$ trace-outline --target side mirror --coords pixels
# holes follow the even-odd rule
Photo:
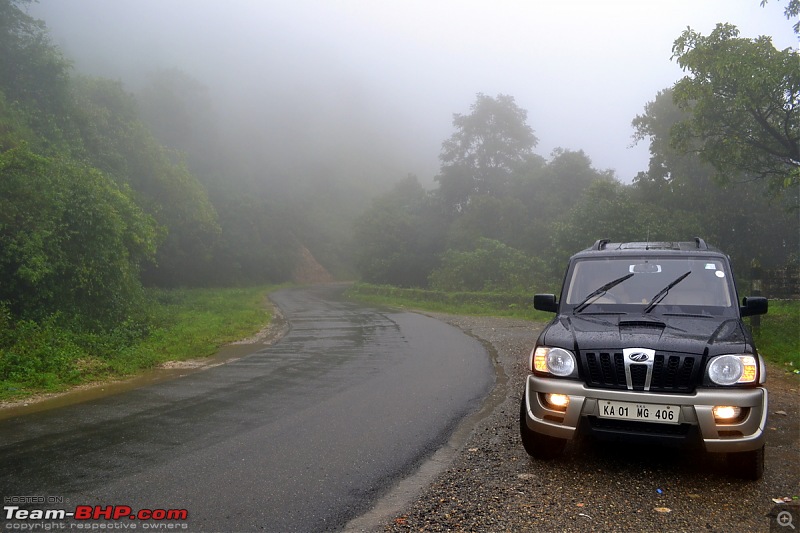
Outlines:
[[[550,312],[557,312],[558,308],[558,304],[554,294],[535,294],[534,297],[534,308],[538,310]]]
[[[744,297],[742,303],[743,304],[740,308],[740,312],[742,317],[764,314],[768,313],[768,300],[764,297]]]

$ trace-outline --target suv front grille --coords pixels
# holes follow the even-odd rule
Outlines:
[[[699,371],[699,366],[696,362],[696,356],[658,353],[654,357],[652,376],[649,390],[657,392],[688,393],[694,392],[696,376]],[[628,390],[628,385],[624,365],[623,352],[600,352],[583,352],[586,386]],[[647,366],[643,364],[630,364],[631,384],[633,390],[641,391],[645,390],[647,371]]]

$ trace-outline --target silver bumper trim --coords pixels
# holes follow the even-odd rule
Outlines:
[[[530,430],[555,437],[567,439],[574,438],[583,418],[599,414],[598,402],[605,400],[650,404],[662,404],[680,407],[679,423],[697,426],[706,450],[710,452],[735,452],[759,449],[764,444],[768,407],[768,392],[762,387],[747,389],[698,389],[692,394],[669,394],[649,392],[587,388],[584,383],[572,380],[544,378],[529,374],[525,387],[526,423]],[[712,412],[713,407],[718,405],[730,405],[748,409],[747,415],[740,421],[730,424],[719,424],[715,422]],[[546,393],[564,394],[570,396],[570,403],[565,412],[554,409],[544,403],[543,397]]]

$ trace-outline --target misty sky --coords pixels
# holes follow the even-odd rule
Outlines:
[[[253,148],[282,136],[311,144],[321,153],[345,152],[357,160],[359,147],[381,156],[384,162],[368,171],[392,174],[381,179],[395,181],[412,172],[428,183],[437,172],[441,142],[453,132],[452,113],[468,113],[477,92],[511,94],[528,113],[528,120],[540,141],[536,152],[547,157],[554,147],[585,150],[598,169],[614,169],[625,183],[648,165],[647,145],[631,148],[631,121],[659,91],[671,85],[683,74],[670,58],[672,42],[688,26],[707,35],[718,21],[736,24],[746,38],[769,34],[778,48],[797,47],[797,39],[783,13],[786,1],[772,0],[763,9],[757,0],[596,0],[464,1],[408,0],[340,1],[82,0],[41,0],[29,13],[46,21],[55,39],[82,72],[122,79],[133,92],[151,70],[177,67],[208,85],[219,114],[241,131],[252,132]]]

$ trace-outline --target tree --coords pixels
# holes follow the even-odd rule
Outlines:
[[[28,103],[34,102],[38,108],[50,114],[62,111],[69,101],[69,93],[66,89],[68,85],[70,65],[64,58],[59,49],[51,43],[44,23],[29,16],[19,8],[19,4],[29,4],[32,0],[0,0],[0,86],[9,100]]]
[[[797,204],[799,189],[786,190],[780,198],[771,197],[766,181],[720,184],[713,179],[715,171],[711,165],[701,160],[697,153],[678,150],[670,143],[670,133],[674,125],[686,119],[689,112],[679,109],[673,101],[671,88],[658,93],[655,100],[645,105],[645,112],[633,119],[636,141],[648,140],[651,156],[648,170],[638,175],[630,192],[639,209],[644,211],[654,204],[668,210],[666,217],[678,229],[683,219],[696,219],[698,235],[729,253],[740,274],[746,274],[753,259],[758,259],[763,266],[775,267],[784,265],[791,254],[800,249],[800,236],[797,225],[797,211],[792,212],[786,207]],[[676,233],[665,237],[671,240],[682,237]],[[684,229],[683,236],[689,236]]]
[[[159,144],[139,118],[139,112],[135,99],[124,90],[120,82],[95,78],[77,77],[73,83],[78,87],[76,120],[83,142],[85,156],[99,169],[134,191],[138,202],[148,214],[152,215],[166,231],[166,237],[157,254],[157,263],[146,268],[143,274],[147,284],[167,286],[198,284],[204,266],[210,259],[211,250],[219,234],[217,214],[208,197],[208,192],[190,171],[181,156]]]
[[[70,80],[71,65],[51,42],[44,23],[29,16],[19,6],[29,4],[31,0],[0,0],[0,150],[19,146],[21,141],[26,141],[35,152],[49,155],[70,150],[75,144],[75,129],[70,118],[74,109],[73,95]]]
[[[292,223],[292,217],[289,208],[279,209],[257,194],[243,190],[234,189],[211,197],[218,214],[221,233],[212,250],[212,257],[200,281],[213,285],[246,285],[281,282],[290,279],[299,246],[293,234],[298,225]]]
[[[469,204],[463,208],[462,212],[451,223],[448,230],[448,247],[463,250],[471,249],[480,238],[493,239],[514,246],[519,246],[525,233],[522,229],[527,216],[526,207],[519,199],[512,197],[499,198],[487,195],[476,195],[471,197]]]
[[[606,238],[616,242],[656,240],[672,241],[685,240],[699,234],[698,213],[676,212],[659,205],[637,201],[630,186],[613,181],[597,180],[582,195],[578,202],[569,213],[555,224],[551,235],[555,250],[552,264],[563,265],[571,254],[590,245],[597,239]]]
[[[513,97],[501,94],[495,98],[479,93],[469,115],[454,114],[453,123],[456,129],[452,136],[443,142],[440,158],[441,164],[440,174],[436,178],[440,185],[440,195],[449,206],[459,210],[473,194],[484,194],[496,196],[506,194],[515,174],[522,170],[535,156],[532,151],[538,142],[531,127],[526,124],[527,112],[516,105]]]
[[[39,319],[58,312],[85,327],[113,327],[126,318],[131,310],[138,306],[141,288],[138,277],[141,265],[154,257],[158,236],[156,223],[135,204],[130,190],[119,186],[97,170],[71,161],[34,155],[25,146],[0,153],[0,302],[6,301],[16,317]]]
[[[517,222],[517,238],[505,242],[523,250],[530,254],[542,255],[552,246],[551,237],[555,223],[567,216],[586,190],[596,181],[616,181],[612,171],[600,171],[592,167],[592,161],[582,150],[574,151],[558,148],[551,153],[552,158],[547,164],[528,173],[514,187],[512,196],[522,202],[524,218]]]
[[[354,245],[356,268],[366,282],[412,287],[426,287],[430,271],[438,264],[438,255],[444,248],[446,226],[438,209],[415,176],[410,175],[398,184],[389,193],[373,201],[372,206],[356,220]]]
[[[785,6],[784,14],[787,19],[790,20],[800,15],[800,0],[789,0],[786,7]],[[800,20],[793,25],[793,29],[796,34],[800,34]],[[768,0],[762,0],[761,5],[762,7],[767,4]]]
[[[718,24],[708,37],[687,28],[673,45],[673,58],[689,74],[674,85],[674,98],[679,107],[690,112],[689,118],[675,125],[672,132],[672,142],[684,151],[696,150],[702,159],[710,163],[716,169],[716,179],[724,183],[737,178],[766,179],[776,191],[800,186],[800,54],[790,49],[779,51],[774,47],[770,38],[763,36],[753,39],[740,38],[738,28],[729,24]]]
[[[710,164],[700,159],[697,153],[693,151],[677,150],[671,140],[671,133],[674,127],[682,121],[690,119],[690,112],[679,108],[674,101],[672,88],[659,91],[654,100],[645,104],[645,112],[634,119],[631,123],[635,130],[634,139],[637,143],[645,140],[649,142],[650,159],[648,171],[639,173],[634,179],[635,188],[640,199],[662,204],[673,209],[695,210],[708,208],[710,198],[718,197],[722,192],[721,185],[713,181],[714,169]]]

